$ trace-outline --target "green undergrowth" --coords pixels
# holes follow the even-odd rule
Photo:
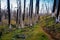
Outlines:
[[[17,39],[13,37],[17,34],[21,34],[25,35],[26,39],[25,37],[25,40],[49,40],[48,36],[43,32],[39,24],[37,24],[32,27],[26,27],[22,29],[17,29],[13,31],[14,30],[10,31],[6,30],[5,32],[7,33],[3,33],[2,38],[1,36],[1,40],[24,40],[22,39]]]
[[[40,22],[34,25],[33,27],[26,27],[21,29],[16,29],[15,27],[14,30],[8,31],[8,26],[0,26],[0,29],[7,29],[5,32],[5,33],[3,33],[2,37],[1,37],[1,40],[23,40],[23,39],[16,39],[16,37],[13,37],[18,34],[22,34],[25,35],[25,40],[49,40],[49,37],[45,34],[45,32],[42,30],[42,27],[46,27],[49,26],[49,27],[51,26],[54,25],[54,27],[56,27],[58,29],[58,26],[60,28],[59,26],[60,26],[60,24],[57,24],[55,23],[55,18],[53,18],[49,16],[42,16],[40,17]],[[4,31],[3,32],[4,32]]]

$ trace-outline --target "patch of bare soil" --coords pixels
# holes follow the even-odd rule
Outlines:
[[[60,30],[59,32],[56,30],[59,30],[52,26],[52,27],[47,26],[49,27],[43,27],[43,29],[46,33],[50,35],[53,40],[60,40]]]

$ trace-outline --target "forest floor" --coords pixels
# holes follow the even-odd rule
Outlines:
[[[46,34],[47,32],[48,36],[49,34],[52,39],[50,40],[60,40],[60,23],[56,23],[55,18],[54,16],[53,18],[49,16],[48,17],[46,16],[42,17],[44,16],[40,17],[44,19],[39,21],[41,21],[40,25],[41,23],[41,26],[45,32]],[[43,24],[45,25],[42,25]]]
[[[57,39],[60,40],[59,38],[60,38],[60,29],[59,29],[60,28],[60,23],[56,24],[54,20],[55,20],[55,18],[51,18],[50,16],[42,16],[40,17],[40,21],[37,24],[31,27],[26,27],[21,29],[17,29],[17,28],[15,28],[15,25],[14,28],[11,29],[8,28],[8,26],[5,25],[0,26],[0,31],[2,31],[2,35],[1,37],[0,40],[57,40]],[[53,29],[55,29],[53,30]],[[53,26],[53,27],[52,27]],[[55,31],[56,30],[56,31]],[[55,32],[55,33],[54,33]]]

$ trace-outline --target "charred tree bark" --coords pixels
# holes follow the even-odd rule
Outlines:
[[[53,12],[54,13],[55,12],[56,4],[56,0],[54,0],[53,7],[52,13]]]
[[[17,11],[16,22],[16,28],[18,25],[18,0],[17,1]]]
[[[39,0],[36,0],[36,5],[35,14],[37,18],[36,22],[38,22],[39,18],[40,18],[39,13]]]
[[[10,27],[10,22],[11,18],[9,17],[11,17],[10,12],[10,0],[7,0],[7,4],[8,14],[8,24]]]
[[[54,14],[56,7],[56,0],[54,0],[52,12],[52,16],[54,19],[55,14]]]
[[[2,17],[1,12],[1,0],[0,1],[0,23],[1,21],[1,15]]]
[[[16,20],[16,24],[18,24],[18,8],[17,10],[17,15]]]
[[[59,22],[59,18],[60,6],[60,0],[59,0],[58,5],[56,17],[57,18],[57,22]]]
[[[30,0],[30,18],[32,18],[33,10],[33,0]]]
[[[36,0],[36,9],[38,15],[39,13],[39,0]]]
[[[60,8],[60,0],[59,1],[58,5],[57,16],[56,14],[57,19],[58,19]]]
[[[26,0],[24,0],[24,7],[23,18],[23,22],[25,19],[25,10],[26,4]]]
[[[30,23],[30,26],[32,26],[32,20],[33,8],[33,0],[30,0],[29,11],[29,17],[30,21],[29,19]]]

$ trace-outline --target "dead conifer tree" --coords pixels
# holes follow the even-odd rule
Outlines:
[[[10,0],[7,0],[7,4],[8,14],[8,25],[10,29],[11,27],[11,19],[10,8]]]
[[[33,0],[30,0],[29,11],[29,20],[30,18],[29,22],[30,21],[29,25],[32,26],[32,20],[33,8]]]
[[[36,22],[38,22],[40,17],[39,14],[39,0],[36,0],[36,6],[35,10]]]
[[[0,1],[0,24],[1,22],[1,0]]]

